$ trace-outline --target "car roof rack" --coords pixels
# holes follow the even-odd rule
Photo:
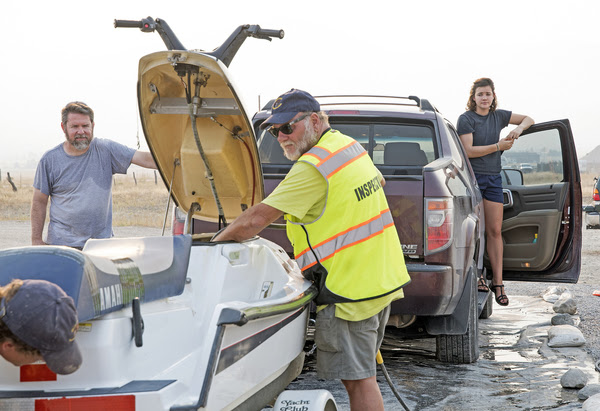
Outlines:
[[[333,105],[354,105],[358,104],[365,105],[383,105],[408,106],[417,107],[425,111],[438,111],[428,100],[419,98],[419,97],[412,95],[407,97],[397,96],[375,95],[325,95],[321,96],[314,96],[322,106]],[[380,101],[360,101],[361,102],[353,101],[343,102],[339,101],[331,102],[323,102],[319,100],[325,99],[335,99],[333,98],[342,99],[352,98],[367,99],[380,99]],[[407,100],[414,102],[414,104],[405,100]],[[381,101],[382,100],[388,100],[386,101]]]
[[[413,95],[407,97],[372,95],[324,95],[322,96],[314,96],[317,100],[337,98],[367,98],[412,100],[416,103],[414,104],[407,102],[389,102],[375,101],[367,102],[369,101],[359,102],[354,101],[342,102],[338,101],[334,102],[325,102],[319,101],[321,106],[336,105],[354,105],[358,104],[367,105],[396,105],[417,107],[425,111],[439,112],[436,107],[431,104],[427,99],[422,99]],[[270,110],[275,99],[271,99],[262,108],[262,110]]]

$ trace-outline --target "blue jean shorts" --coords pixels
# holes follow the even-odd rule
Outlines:
[[[493,175],[475,174],[479,188],[482,194],[483,198],[489,201],[500,203],[504,203],[503,202],[502,180],[500,175]]]

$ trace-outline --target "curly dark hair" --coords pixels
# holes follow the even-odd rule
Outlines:
[[[490,112],[492,112],[497,108],[498,102],[495,92],[495,87],[493,81],[489,78],[480,78],[475,80],[471,88],[466,108],[469,111],[476,111],[476,105],[474,100],[475,94],[477,88],[482,87],[490,86],[494,95],[494,99],[490,107]]]
[[[27,344],[17,337],[4,323],[0,318],[0,343],[3,343],[6,339],[10,339],[15,345],[17,350],[21,352],[36,354],[40,355],[39,350]],[[4,299],[8,302],[15,295],[23,283],[21,280],[16,279],[7,285],[0,288],[0,299]]]

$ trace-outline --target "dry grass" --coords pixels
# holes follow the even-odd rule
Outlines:
[[[120,175],[115,177],[113,188],[113,226],[133,226],[162,227],[165,215],[168,197],[168,191],[159,176],[156,185],[153,177],[141,177],[137,179],[137,186],[131,176]],[[167,219],[167,227],[169,227],[171,215],[169,211]],[[169,208],[172,209],[172,201]]]
[[[585,173],[581,173],[582,195],[582,204],[584,205],[592,203],[592,199],[594,184],[595,183],[594,178],[598,176],[597,174]]]
[[[33,179],[25,178],[24,179],[18,178],[13,179],[18,191],[14,192],[14,191],[4,175],[0,184],[0,220],[29,220],[30,216],[30,211],[31,201],[33,193],[33,189],[32,185]]]
[[[162,227],[168,196],[168,192],[159,176],[156,185],[153,174],[147,172],[137,176],[137,186],[131,174],[115,176],[113,188],[113,226],[133,226]],[[33,192],[33,178],[13,179],[19,191],[15,192],[4,176],[0,184],[0,220],[18,220],[27,221],[30,217],[30,209]],[[168,215],[167,227],[170,227],[170,211]]]
[[[137,177],[137,186],[135,183],[132,174],[115,176],[113,191],[113,226],[133,226],[162,227],[163,223],[168,196],[168,192],[159,177],[156,185],[152,172],[145,172]],[[32,184],[34,178],[13,178],[18,190],[14,192],[4,176],[0,184],[0,220],[15,220],[28,221],[30,217],[30,209],[33,192]],[[594,178],[594,174],[581,174],[583,205],[591,203]],[[172,201],[167,219],[167,227],[170,227]]]

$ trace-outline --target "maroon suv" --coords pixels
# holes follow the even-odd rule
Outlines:
[[[482,274],[491,279],[485,248],[482,199],[467,157],[454,127],[426,100],[417,97],[351,96],[323,96],[316,98],[329,116],[332,127],[354,138],[362,144],[386,179],[385,191],[402,245],[406,262],[412,281],[405,289],[405,298],[393,303],[389,325],[395,334],[436,336],[437,358],[443,362],[470,363],[479,357],[477,318],[488,318],[492,311],[492,294],[477,292],[477,277]],[[503,224],[505,280],[577,282],[580,267],[581,231],[581,211],[581,185],[571,130],[568,119],[532,126],[503,157],[504,174],[505,220]],[[276,138],[258,127],[270,114],[270,103],[251,120],[258,140],[266,195],[284,178],[293,163],[285,158]],[[292,255],[292,249],[283,229],[269,228],[260,235],[282,245]],[[193,232],[214,232],[215,228],[197,220],[194,224]],[[524,162],[536,165],[535,169],[524,176],[518,166]]]

